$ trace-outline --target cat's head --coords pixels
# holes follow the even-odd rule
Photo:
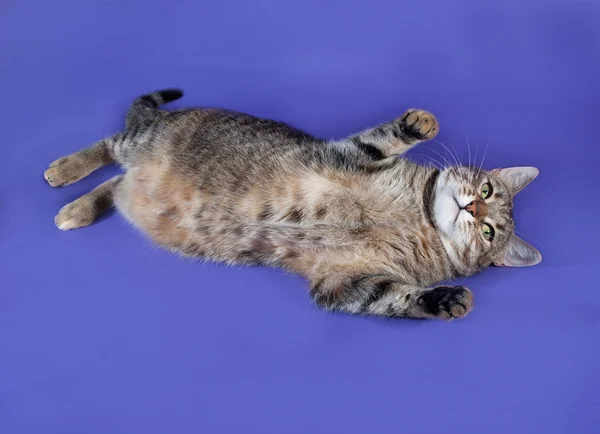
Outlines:
[[[514,232],[513,207],[513,197],[533,180],[539,173],[538,169],[531,167],[517,167],[487,171],[478,168],[462,167],[448,167],[441,172],[435,185],[435,196],[432,212],[432,217],[448,253],[452,258],[452,262],[460,265],[461,271],[467,274],[477,271],[492,264],[500,266],[518,267],[536,265],[543,258],[537,250],[519,238]]]

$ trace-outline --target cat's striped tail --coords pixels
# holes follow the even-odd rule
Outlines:
[[[151,121],[157,116],[159,112],[158,108],[162,105],[179,99],[183,96],[183,91],[176,89],[167,89],[141,96],[136,99],[131,106],[127,114],[126,121],[127,128]]]

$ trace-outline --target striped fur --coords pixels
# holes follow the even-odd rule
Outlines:
[[[440,171],[397,157],[421,141],[433,138],[440,128],[433,114],[420,110],[410,110],[396,120],[339,141],[325,141],[278,122],[220,109],[195,109],[166,112],[157,107],[182,95],[181,91],[171,90],[137,98],[127,116],[127,130],[53,163],[44,175],[51,186],[65,186],[114,161],[127,171],[62,209],[54,220],[61,230],[90,225],[111,204],[160,246],[184,255],[229,263],[281,267],[308,278],[311,296],[318,305],[334,311],[395,317],[434,318],[449,319],[466,315],[473,307],[473,295],[464,287],[434,287],[438,282],[461,275],[470,275],[493,263],[510,263],[506,256],[516,241],[512,216],[512,185],[505,172],[474,171],[460,166]],[[493,182],[496,192],[492,199],[479,204],[480,215],[469,218],[463,210],[448,210],[448,194],[461,200],[476,198],[482,182]],[[493,217],[497,236],[491,244],[482,237],[479,225]],[[534,254],[519,247],[514,249],[525,259]],[[449,226],[449,214],[456,214],[457,226]]]

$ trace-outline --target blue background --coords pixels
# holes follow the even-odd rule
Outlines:
[[[600,353],[599,227],[600,3],[589,0],[554,0],[290,1],[4,0],[0,6],[0,151],[0,432],[4,434],[37,433],[262,433],[600,433]],[[121,129],[128,103],[139,94],[174,85],[185,89],[186,97],[172,106],[214,105],[281,120],[323,137],[340,137],[401,115],[410,106],[434,111],[442,125],[439,139],[468,163],[468,142],[479,163],[489,142],[484,167],[535,165],[542,171],[538,179],[517,197],[515,215],[520,233],[544,254],[544,262],[530,269],[490,269],[464,282],[475,291],[476,308],[466,319],[449,323],[430,321],[394,321],[327,314],[310,305],[302,279],[271,269],[230,267],[186,261],[154,248],[116,214],[86,229],[63,233],[54,227],[53,218],[60,207],[93,188],[117,169],[103,170],[68,188],[52,190],[41,177],[49,162]],[[440,159],[446,151],[433,141],[411,152],[414,159]]]

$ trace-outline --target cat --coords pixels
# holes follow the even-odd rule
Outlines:
[[[125,131],[97,142],[88,148],[53,162],[43,175],[53,188],[74,183],[101,167],[117,161],[126,171],[62,208],[54,220],[59,229],[66,230],[88,226],[112,206],[156,243],[182,255],[229,263],[280,267],[303,276],[309,281],[311,299],[324,309],[345,313],[394,317],[450,319],[464,317],[473,309],[473,294],[465,286],[438,286],[441,281],[474,274],[493,264],[501,266],[529,266],[541,262],[541,253],[514,234],[513,197],[539,174],[535,167],[518,167],[490,170],[460,166],[441,168],[422,166],[400,156],[419,142],[435,138],[440,128],[434,114],[413,108],[398,119],[338,141],[321,140],[285,124],[227,110],[209,108],[162,111],[159,106],[183,97],[181,90],[169,89],[142,96],[134,101],[127,114]]]

